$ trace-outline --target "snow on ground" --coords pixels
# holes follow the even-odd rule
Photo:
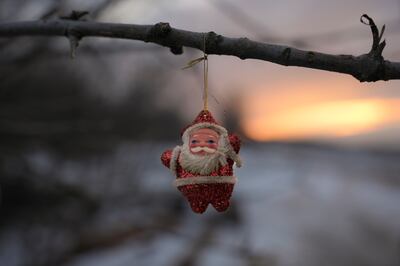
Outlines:
[[[387,266],[398,265],[400,258],[400,155],[395,155],[342,150],[324,147],[277,144],[244,146],[241,153],[245,166],[235,171],[239,180],[235,188],[232,207],[228,213],[220,214],[210,207],[204,215],[193,214],[184,200],[172,185],[173,175],[160,164],[159,156],[163,150],[173,144],[145,144],[125,143],[112,154],[101,158],[76,161],[66,161],[52,157],[44,152],[31,154],[31,164],[42,173],[57,170],[57,178],[66,184],[79,186],[101,201],[100,207],[93,217],[86,221],[81,231],[94,235],[121,230],[126,230],[128,236],[115,244],[72,254],[64,264],[69,266],[144,265],[183,265],[190,260],[196,265],[291,265],[382,265]],[[0,265],[20,265],[25,252],[18,239],[19,229],[9,224],[0,236]],[[137,233],[132,234],[132,228],[139,228]],[[171,208],[171,202],[175,202],[177,206]]]

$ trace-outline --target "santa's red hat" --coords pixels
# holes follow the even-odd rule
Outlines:
[[[182,130],[181,135],[183,140],[188,138],[191,132],[195,131],[196,130],[204,128],[208,128],[213,130],[217,132],[223,137],[228,137],[228,133],[226,129],[217,123],[215,119],[213,117],[210,111],[206,110],[202,110],[197,116],[191,124],[186,127]]]

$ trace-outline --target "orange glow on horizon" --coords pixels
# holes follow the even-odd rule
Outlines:
[[[394,121],[400,121],[400,101],[387,99],[354,99],[350,100],[317,102],[283,108],[284,100],[280,101],[281,108],[268,108],[268,99],[258,96],[253,99],[245,108],[242,126],[247,136],[254,140],[260,141],[283,140],[302,140],[314,138],[335,138],[360,134],[376,129],[383,125],[387,124]]]

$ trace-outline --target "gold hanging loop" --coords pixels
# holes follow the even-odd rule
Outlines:
[[[204,40],[203,49],[204,47],[203,54],[204,59],[203,63],[203,67],[204,83],[203,102],[204,104],[203,109],[207,111],[208,109],[208,60],[206,52],[206,36],[204,33]]]
[[[186,66],[181,69],[187,69],[192,67],[198,63],[202,62],[203,60],[203,108],[204,110],[208,110],[208,58],[206,52],[206,34],[204,34],[203,37],[203,56],[192,60],[188,62]]]

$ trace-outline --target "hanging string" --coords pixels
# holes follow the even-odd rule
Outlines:
[[[203,108],[206,112],[208,109],[208,60],[206,52],[206,36],[204,33],[203,44],[203,55],[204,59],[203,64],[203,72],[204,80],[203,84],[204,89],[203,94],[203,101],[204,105]]]
[[[198,63],[202,62],[203,60],[203,110],[207,111],[208,109],[208,57],[206,53],[206,34],[204,34],[203,37],[203,56],[192,60],[188,62],[186,66],[181,69],[187,69],[192,67]]]

